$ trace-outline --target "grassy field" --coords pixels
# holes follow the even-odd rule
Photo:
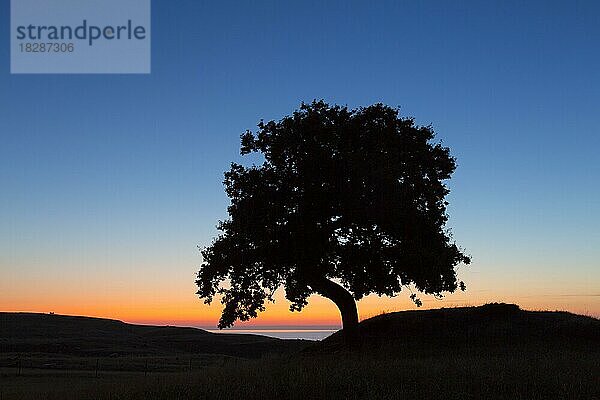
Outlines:
[[[85,357],[80,361],[85,368],[78,368],[74,359],[68,360],[70,367],[37,369],[24,367],[19,377],[15,367],[0,367],[0,400],[17,399],[283,399],[594,399],[600,400],[600,320],[565,313],[534,313],[520,310],[514,306],[489,307],[396,313],[373,318],[361,324],[361,333],[365,339],[364,344],[348,352],[337,334],[317,344],[284,353],[252,359],[218,355],[130,356],[95,358],[102,367],[97,375],[92,360]],[[51,356],[39,354],[35,364]],[[150,368],[146,365],[162,365],[163,368]]]
[[[400,356],[383,352],[376,354],[333,354],[318,356],[277,357],[268,359],[230,361],[221,366],[212,366],[180,373],[134,373],[120,372],[102,373],[96,378],[90,371],[78,372],[26,370],[23,376],[15,377],[16,370],[2,370],[0,395],[1,399],[236,399],[482,399],[600,399],[599,352],[584,353],[570,350],[526,349],[515,348],[510,351],[483,349],[476,351],[461,351],[454,353]]]

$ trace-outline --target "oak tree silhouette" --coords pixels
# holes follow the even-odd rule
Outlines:
[[[265,158],[263,164],[247,167],[233,163],[225,176],[224,184],[231,203],[228,209],[229,218],[217,225],[221,232],[209,247],[202,249],[203,262],[197,275],[198,294],[208,304],[219,294],[224,307],[218,327],[231,327],[236,320],[246,321],[263,311],[266,300],[271,301],[277,288],[283,286],[292,311],[301,311],[311,294],[316,293],[332,300],[340,310],[344,331],[353,335],[358,325],[358,315],[355,301],[371,293],[393,296],[411,284],[420,292],[438,296],[465,286],[457,280],[455,268],[459,263],[470,264],[470,259],[453,241],[445,225],[447,220],[445,196],[450,192],[442,181],[449,179],[456,167],[455,160],[441,143],[432,143],[434,132],[431,127],[416,126],[413,119],[400,117],[398,109],[379,104],[353,110],[315,100],[277,122],[259,122],[257,134],[248,131],[241,136],[241,155],[257,152]],[[420,306],[420,300],[412,293],[412,300]]]

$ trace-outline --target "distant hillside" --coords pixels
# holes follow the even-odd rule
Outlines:
[[[530,345],[575,346],[593,349],[600,349],[600,320],[564,312],[522,311],[517,305],[507,304],[489,304],[485,306],[397,312],[382,315],[362,321],[359,328],[362,339],[366,344],[373,346],[395,346],[420,351],[443,346],[459,347],[480,346],[505,348],[509,346]],[[323,341],[324,346],[334,348],[342,342],[342,332],[338,332]]]
[[[0,353],[38,353],[88,357],[147,356],[157,356],[183,354],[215,354],[247,358],[256,358],[268,353],[280,353],[297,351],[306,346],[307,341],[291,340],[284,340],[257,335],[241,334],[217,334],[194,328],[134,325],[114,320],[96,318],[27,313],[0,313]]]

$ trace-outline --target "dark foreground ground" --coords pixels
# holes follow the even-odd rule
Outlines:
[[[48,366],[42,369],[22,368],[20,377],[16,365],[0,367],[0,399],[303,399],[600,399],[600,320],[564,313],[535,313],[519,310],[516,306],[497,305],[471,308],[394,313],[363,321],[361,328],[365,343],[350,350],[344,347],[338,335],[308,346],[304,343],[282,352],[280,343],[275,355],[263,355],[253,359],[239,357],[180,353],[161,369],[150,369],[151,360],[165,362],[165,358],[135,355],[95,359],[99,364],[112,362],[114,367],[96,368],[92,363],[80,361],[85,369],[63,369]],[[40,358],[60,355],[37,354]],[[21,354],[21,364],[25,362],[25,354]]]

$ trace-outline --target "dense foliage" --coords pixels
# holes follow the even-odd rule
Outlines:
[[[399,117],[399,110],[380,104],[353,110],[338,106],[330,106],[322,101],[302,105],[299,110],[277,122],[260,122],[256,133],[248,131],[241,136],[241,154],[258,153],[264,157],[263,164],[247,167],[234,163],[225,175],[226,191],[231,200],[228,219],[219,223],[220,235],[210,246],[202,250],[203,262],[197,275],[198,295],[209,304],[217,294],[221,295],[224,308],[219,327],[229,327],[237,320],[248,320],[264,309],[265,300],[272,300],[276,289],[283,285],[292,310],[302,310],[311,294],[318,293],[332,299],[340,308],[345,326],[358,323],[354,301],[372,293],[393,296],[410,284],[423,293],[438,295],[465,287],[457,281],[455,266],[471,261],[452,240],[445,226],[447,219],[445,196],[450,192],[443,181],[450,178],[457,165],[448,148],[433,142],[434,133],[431,127],[417,127],[412,119]],[[413,294],[412,299],[419,305],[419,299]]]

